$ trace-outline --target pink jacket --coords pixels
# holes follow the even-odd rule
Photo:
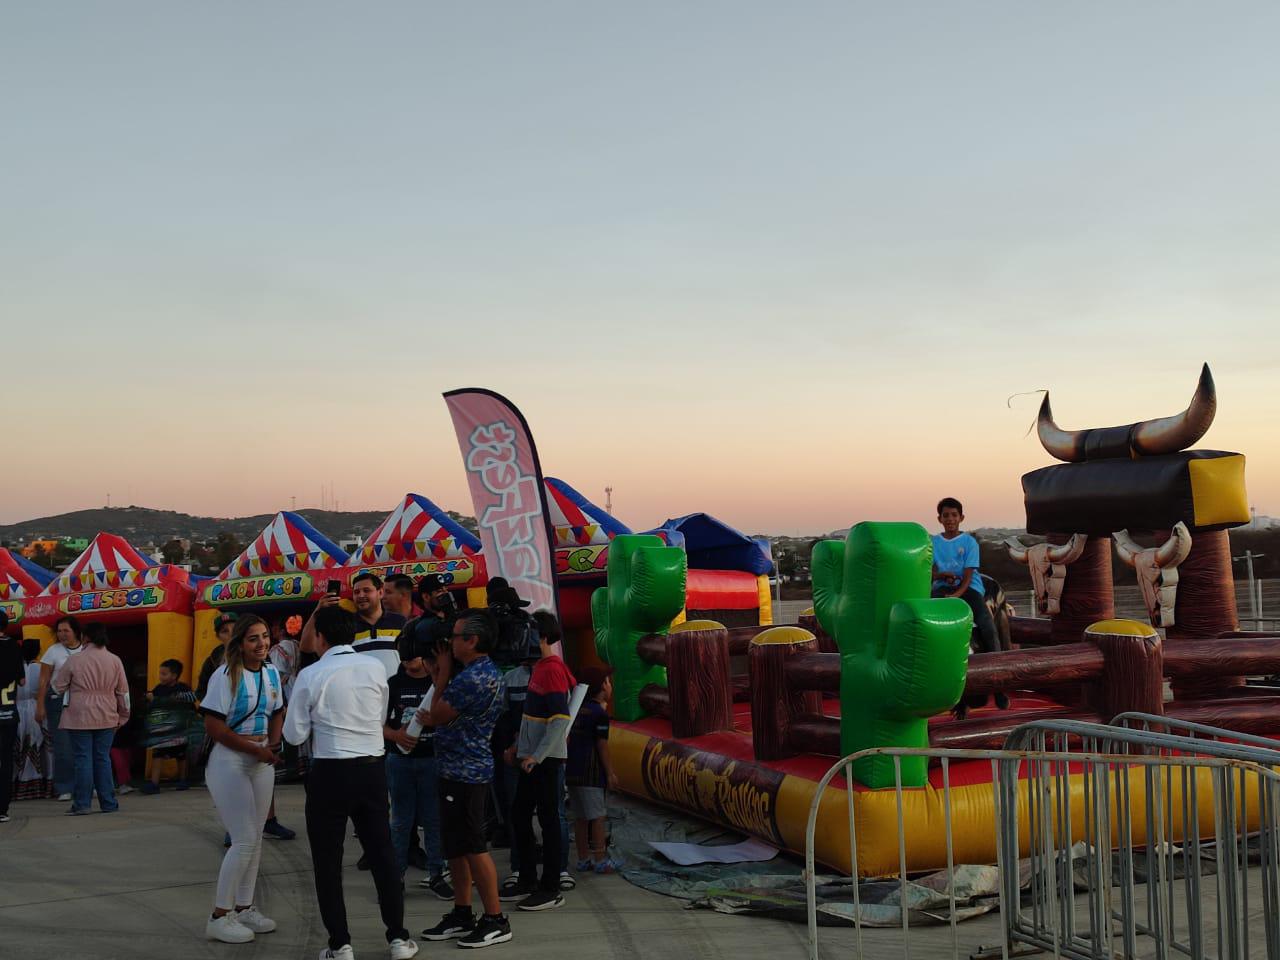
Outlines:
[[[60,728],[71,730],[95,730],[116,728],[129,720],[129,691],[123,666],[119,657],[104,648],[87,642],[80,653],[67,659],[56,671],[52,679],[52,686],[59,693],[69,690],[69,702],[61,716]]]

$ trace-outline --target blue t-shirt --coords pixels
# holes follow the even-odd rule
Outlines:
[[[494,728],[502,709],[501,674],[489,656],[482,656],[468,665],[448,683],[440,697],[459,713],[451,723],[436,728],[434,739],[439,776],[456,782],[478,784],[492,782],[494,770],[490,741]]]
[[[979,546],[975,538],[967,533],[961,533],[949,540],[942,534],[932,535],[933,553],[933,563],[939,572],[952,574],[962,579],[966,569],[971,568],[975,571],[970,581],[969,588],[984,596],[984,589],[978,571],[980,564]],[[954,585],[935,582],[934,586],[955,589]]]

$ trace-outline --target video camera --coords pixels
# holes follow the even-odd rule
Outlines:
[[[450,621],[425,616],[416,619],[411,625],[413,629],[402,632],[397,642],[398,656],[402,662],[422,657],[427,660],[434,660],[441,650],[450,648]]]

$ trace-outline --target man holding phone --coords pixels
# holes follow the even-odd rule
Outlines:
[[[389,679],[399,670],[400,662],[395,643],[407,621],[403,615],[384,610],[382,603],[382,580],[375,574],[365,570],[354,577],[351,584],[357,622],[353,646],[356,652],[372,656],[381,662]],[[319,610],[339,605],[341,584],[336,580],[330,580],[326,594],[319,602],[303,629],[301,643],[303,651],[315,652],[315,620]]]

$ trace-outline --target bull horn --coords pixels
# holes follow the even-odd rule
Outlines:
[[[1181,564],[1189,554],[1192,544],[1192,539],[1188,529],[1184,523],[1180,521],[1174,526],[1168,539],[1157,551],[1155,558],[1156,564],[1161,568],[1175,567]]]
[[[1127,566],[1135,567],[1137,555],[1144,549],[1131,538],[1127,530],[1121,530],[1112,534],[1118,556]]]
[[[1207,362],[1203,367],[1196,390],[1188,407],[1182,412],[1173,416],[1144,421],[1135,425],[1132,432],[1132,447],[1136,453],[1146,456],[1170,454],[1186,449],[1199,440],[1212,425],[1216,411],[1216,388]]]
[[[1037,417],[1037,430],[1040,441],[1047,452],[1057,459],[1066,462],[1078,462],[1085,459],[1085,440],[1086,430],[1069,431],[1059,428],[1053,419],[1048,392],[1046,392]]]
[[[1075,532],[1066,544],[1049,548],[1048,557],[1051,563],[1064,565],[1074,563],[1082,555],[1088,539],[1088,535]]]
[[[1012,537],[1008,537],[1005,541],[1007,549],[1012,560],[1017,563],[1024,564],[1028,564],[1028,550],[1020,541]]]
[[[1120,445],[1124,444],[1126,429],[1129,452],[1134,455],[1151,456],[1174,453],[1188,448],[1202,437],[1212,424],[1216,411],[1216,388],[1207,362],[1203,366],[1195,393],[1188,407],[1179,414],[1135,423],[1128,427],[1106,428],[1096,431],[1090,429],[1069,431],[1059,428],[1054,421],[1047,391],[1042,402],[1037,419],[1037,432],[1044,449],[1057,459],[1067,462],[1078,462],[1086,460],[1090,434],[1095,434],[1094,445],[1102,442],[1104,449],[1112,450],[1103,456],[1124,455],[1112,448],[1109,435],[1118,432]]]

